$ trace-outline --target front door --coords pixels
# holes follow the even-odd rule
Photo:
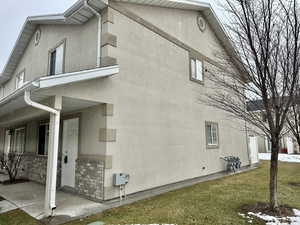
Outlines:
[[[79,118],[73,118],[75,119],[71,119],[65,120],[63,122],[63,130],[62,151],[62,169],[61,186],[75,187],[75,174],[76,160],[78,156],[78,150],[79,128]]]
[[[249,146],[251,159],[251,163],[254,164],[258,163],[259,162],[258,153],[258,146],[257,137],[250,136],[249,139]]]

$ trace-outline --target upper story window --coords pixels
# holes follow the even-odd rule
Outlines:
[[[191,58],[190,60],[191,72],[191,80],[199,82],[203,82],[204,78],[203,73],[204,72],[203,67],[203,61],[200,60],[195,58]]]
[[[216,123],[210,122],[206,122],[206,137],[207,147],[210,148],[218,148],[219,146],[219,137],[218,124]]]
[[[55,48],[49,51],[49,75],[55,75],[64,73],[64,57],[65,45],[65,41],[64,41],[61,43]]]
[[[23,71],[16,76],[16,89],[18,89],[22,87],[24,85],[25,81],[25,70]]]

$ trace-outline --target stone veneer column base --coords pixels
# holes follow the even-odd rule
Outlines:
[[[42,184],[46,184],[47,168],[47,163],[48,157],[44,156],[41,156],[34,154],[25,153],[22,160],[20,174],[19,172],[19,176],[23,177],[35,182]],[[59,158],[58,162],[57,183],[57,187],[60,187],[61,181],[61,162]]]
[[[75,189],[78,194],[86,197],[87,198],[97,201],[103,201],[104,197],[104,171],[105,165],[104,161],[96,159],[79,158],[76,162]]]

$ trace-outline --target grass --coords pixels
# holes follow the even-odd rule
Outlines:
[[[0,225],[40,225],[40,223],[36,220],[34,219],[24,212],[20,210],[14,210],[4,214],[0,214]]]
[[[240,206],[244,204],[253,204],[257,202],[268,201],[268,171],[269,163],[264,161],[259,169],[212,181],[202,183],[186,188],[164,194],[150,199],[144,200],[128,205],[106,211],[81,220],[73,221],[66,225],[84,225],[96,221],[103,221],[109,224],[156,224],[201,225],[244,225],[248,223],[238,215]],[[293,207],[300,209],[300,187],[292,186],[288,182],[300,182],[300,164],[286,163],[280,163],[279,182],[279,199],[281,204],[288,204]],[[19,211],[14,211],[9,213],[0,215],[0,225],[6,225],[37,224],[29,221],[22,223],[17,221],[22,221],[19,217],[27,217]],[[262,225],[263,223],[257,220],[251,223],[255,225]]]

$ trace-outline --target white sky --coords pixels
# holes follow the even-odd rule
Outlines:
[[[0,73],[2,72],[4,67],[6,63],[21,29],[27,17],[30,16],[49,14],[61,13],[63,12],[74,3],[77,1],[75,0],[20,0],[3,0],[2,5],[0,8],[0,26],[1,30],[0,37]],[[219,0],[202,0],[212,4],[221,18],[222,18],[222,11],[218,4],[214,3]]]

